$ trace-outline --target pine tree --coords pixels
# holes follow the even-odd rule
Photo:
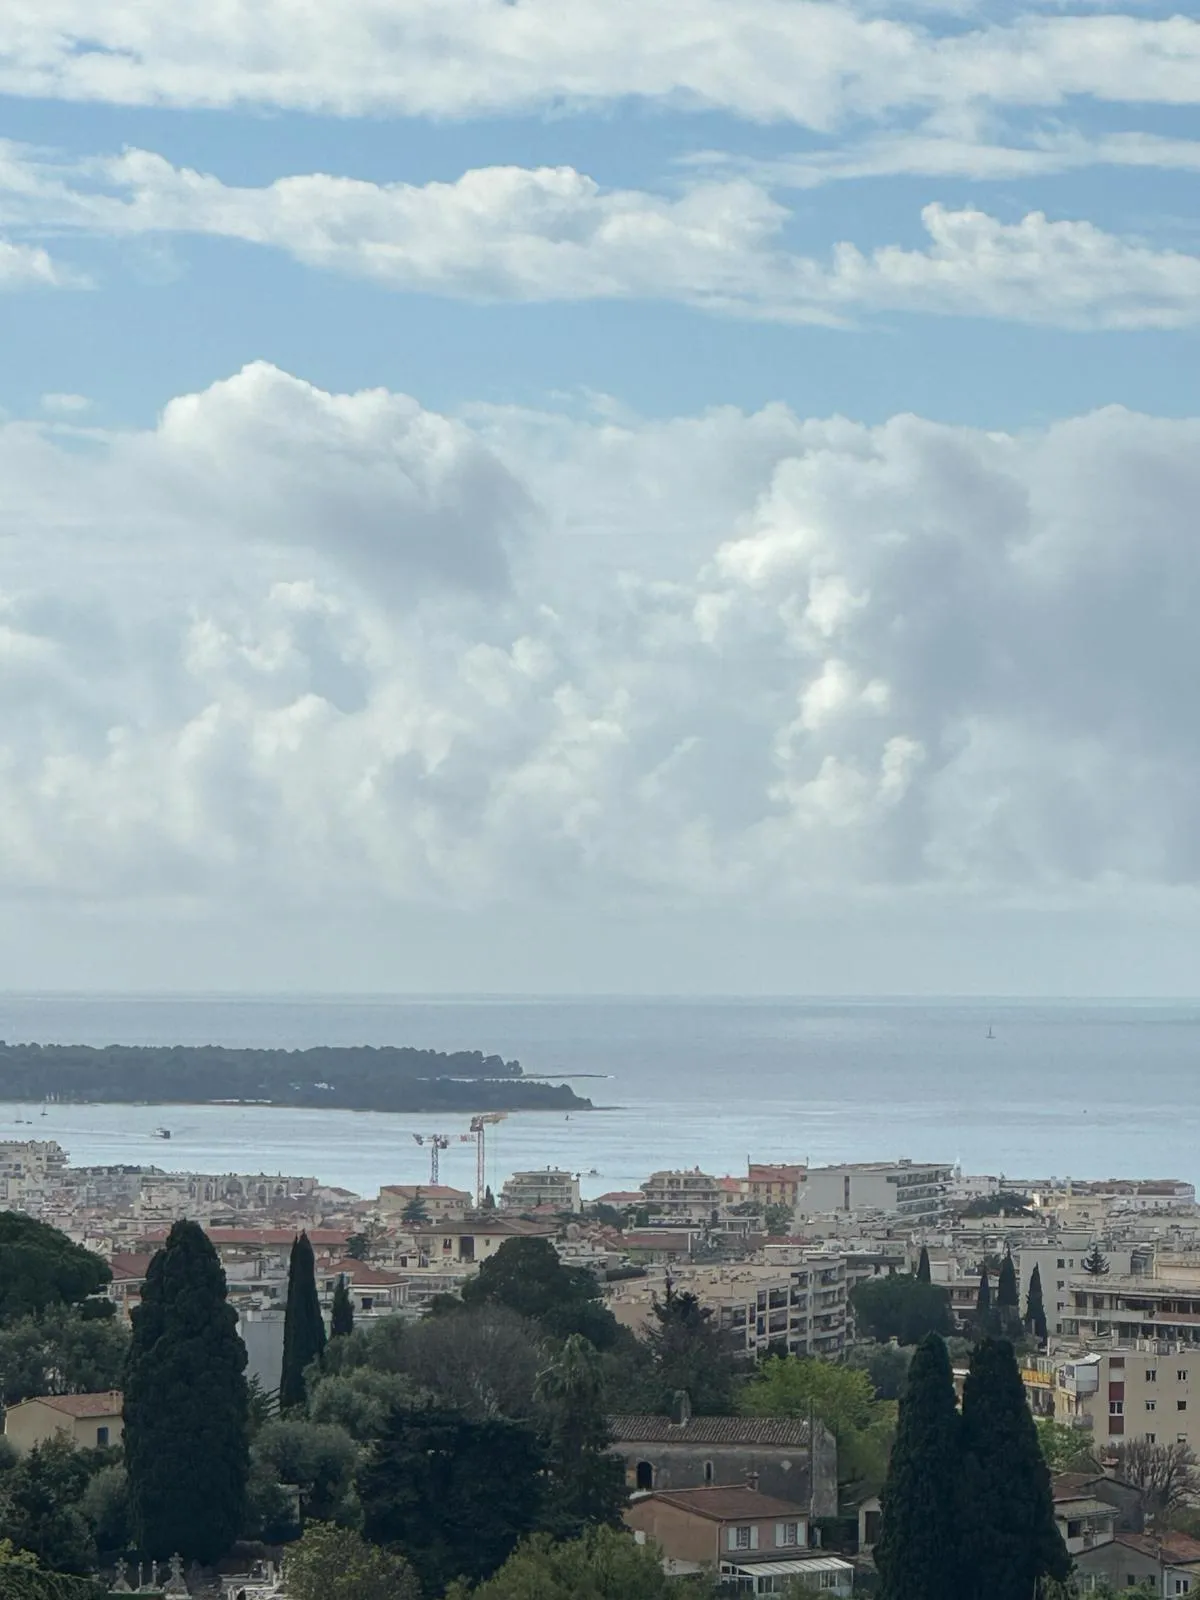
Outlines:
[[[245,1348],[238,1333],[236,1313],[227,1303],[225,1277],[215,1250],[197,1223],[180,1220],[150,1264],[139,1305],[132,1313],[133,1332],[125,1380],[124,1449],[132,1516],[138,1547],[147,1555],[162,1560],[177,1551],[184,1559],[212,1563],[225,1553],[241,1529],[248,1469],[248,1407]]]
[[[1088,1256],[1082,1260],[1081,1265],[1083,1271],[1092,1276],[1099,1276],[1108,1275],[1110,1271],[1110,1265],[1107,1259],[1102,1253],[1098,1244],[1095,1244]]]
[[[345,1274],[340,1274],[334,1293],[331,1312],[331,1337],[335,1338],[349,1335],[353,1332],[354,1324],[353,1304],[348,1288]]]
[[[931,1283],[931,1266],[927,1247],[922,1245],[920,1252],[916,1273],[916,1278],[918,1282],[927,1284]]]
[[[1039,1265],[1035,1263],[1030,1279],[1027,1297],[1024,1324],[1028,1333],[1038,1340],[1040,1344],[1045,1344],[1048,1338],[1048,1331],[1043,1299],[1042,1285]]]
[[[1010,1251],[1006,1251],[998,1276],[996,1304],[1001,1311],[1011,1310],[1015,1312],[1019,1309],[1019,1295],[1013,1259]]]
[[[1049,1472],[1042,1454],[1011,1343],[985,1337],[975,1348],[964,1390],[961,1426],[961,1465],[959,1506],[960,1600],[1028,1600],[1041,1577],[1066,1581],[1072,1564],[1054,1521]]]
[[[959,1422],[951,1368],[945,1342],[931,1333],[918,1347],[911,1362],[899,1409],[898,1424],[882,1495],[882,1530],[874,1555],[881,1579],[880,1600],[958,1600],[957,1501]]]
[[[572,1334],[538,1377],[534,1394],[544,1415],[543,1435],[547,1454],[548,1488],[541,1524],[558,1538],[578,1537],[590,1526],[605,1524],[620,1527],[622,1511],[628,1501],[623,1461],[611,1451],[613,1439],[604,1410],[604,1373],[597,1350],[582,1335]]]
[[[283,1354],[279,1398],[281,1412],[303,1407],[306,1399],[305,1370],[313,1361],[320,1360],[325,1349],[326,1333],[316,1286],[314,1253],[306,1232],[302,1232],[294,1241],[291,1252],[284,1329]]]
[[[430,1221],[430,1215],[425,1201],[419,1186],[404,1206],[401,1216],[402,1222],[410,1226],[420,1226],[427,1225]]]

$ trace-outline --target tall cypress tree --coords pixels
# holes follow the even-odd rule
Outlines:
[[[316,1286],[314,1253],[306,1232],[302,1232],[294,1241],[291,1252],[284,1329],[284,1341],[279,1400],[281,1412],[302,1407],[306,1401],[305,1369],[323,1355],[326,1342],[325,1328]]]
[[[1044,1306],[1040,1266],[1035,1263],[1030,1279],[1026,1303],[1024,1322],[1026,1330],[1042,1344],[1046,1343],[1048,1336],[1048,1329]]]
[[[1049,1471],[1043,1457],[1011,1344],[1004,1340],[985,1338],[975,1348],[964,1390],[961,1426],[961,1463],[959,1509],[959,1600],[1028,1600],[1041,1577],[1065,1581],[1073,1566],[1054,1521]]]
[[[919,1256],[916,1274],[916,1281],[927,1284],[931,1282],[931,1266],[927,1247],[922,1245]]]
[[[880,1600],[959,1600],[957,1501],[959,1426],[951,1367],[945,1342],[932,1333],[919,1345],[911,1361],[899,1409],[898,1424],[882,1495],[882,1526],[874,1557],[881,1577]]]
[[[345,1274],[341,1274],[338,1279],[333,1298],[331,1313],[331,1338],[346,1336],[353,1332],[354,1324],[353,1304],[348,1288]]]
[[[992,1300],[989,1275],[986,1264],[982,1265],[974,1316],[974,1327],[977,1337],[990,1331],[992,1319]]]
[[[212,1563],[225,1553],[240,1531],[248,1470],[248,1394],[244,1371],[247,1359],[234,1310],[227,1304],[225,1275],[210,1241],[196,1222],[179,1221],[149,1266],[139,1306],[132,1313],[133,1329],[124,1389],[124,1449],[132,1514],[138,1547],[157,1560],[178,1552],[184,1559]]]
[[[1014,1264],[1010,1250],[1005,1252],[998,1277],[996,1303],[1000,1311],[1019,1310],[1019,1296]]]

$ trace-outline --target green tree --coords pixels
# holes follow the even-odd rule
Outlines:
[[[548,1470],[548,1487],[542,1522],[559,1538],[578,1537],[588,1525],[619,1525],[628,1497],[625,1485],[623,1460],[611,1452],[612,1436],[605,1417],[603,1368],[594,1346],[580,1335],[572,1335],[537,1378],[536,1397],[542,1411]]]
[[[793,1228],[795,1214],[793,1208],[783,1203],[768,1203],[764,1209],[764,1225],[769,1236],[784,1236]]]
[[[279,1400],[281,1411],[303,1408],[306,1400],[306,1369],[314,1362],[320,1362],[326,1346],[326,1333],[316,1283],[314,1253],[306,1232],[302,1231],[294,1241],[290,1257]]]
[[[111,1280],[111,1268],[98,1255],[73,1243],[59,1230],[22,1213],[0,1212],[0,1321],[45,1310],[48,1306],[77,1303],[100,1292]]]
[[[702,1306],[694,1293],[677,1291],[669,1278],[662,1298],[655,1298],[644,1340],[651,1353],[659,1389],[659,1409],[668,1410],[676,1393],[686,1392],[696,1415],[727,1414],[733,1410],[734,1386],[734,1361],[709,1308]]]
[[[420,1226],[427,1225],[430,1221],[430,1214],[420,1188],[418,1187],[402,1209],[401,1220],[406,1224],[412,1226]]]
[[[1092,1442],[1090,1434],[1047,1417],[1036,1420],[1035,1427],[1040,1450],[1051,1474],[1068,1471],[1100,1471],[1092,1453]]]
[[[354,1477],[359,1461],[359,1448],[347,1430],[337,1425],[285,1417],[270,1421],[261,1429],[252,1446],[252,1464],[277,1483],[299,1487],[303,1514],[318,1521],[346,1523],[355,1520],[359,1511],[353,1491]]]
[[[1042,1454],[1010,1342],[985,1337],[976,1345],[964,1389],[961,1420],[961,1471],[958,1503],[960,1582],[957,1600],[1028,1600],[1043,1577],[1066,1581],[1072,1565],[1054,1521],[1049,1472]]]
[[[957,1519],[956,1513],[959,1443],[959,1424],[953,1378],[945,1342],[937,1335],[928,1335],[915,1352],[900,1403],[897,1429],[881,1499],[881,1536],[875,1548],[875,1561],[881,1577],[880,1600],[958,1600]]]
[[[838,1474],[844,1490],[871,1492],[883,1483],[895,1420],[895,1406],[875,1401],[872,1380],[864,1370],[807,1357],[773,1356],[763,1361],[741,1394],[741,1409],[749,1415],[814,1417],[835,1435],[838,1445]]]
[[[496,1302],[487,1302],[449,1317],[423,1319],[406,1330],[393,1355],[393,1366],[436,1405],[480,1420],[498,1416],[527,1421],[535,1415],[534,1388],[544,1360],[542,1329]]]
[[[331,1311],[331,1338],[337,1338],[349,1336],[354,1331],[354,1317],[353,1302],[350,1295],[345,1274],[341,1274],[338,1278],[334,1293]]]
[[[134,1527],[139,1545],[148,1555],[164,1559],[174,1553],[209,1564],[224,1554],[240,1531],[248,1470],[248,1397],[245,1377],[246,1351],[238,1333],[235,1311],[227,1304],[225,1275],[210,1241],[195,1222],[175,1222],[164,1246],[151,1261],[139,1306],[132,1312],[133,1332],[125,1384],[124,1443]]]
[[[1110,1264],[1102,1252],[1097,1243],[1081,1262],[1081,1269],[1087,1274],[1095,1277],[1108,1275],[1110,1271]]]
[[[383,1432],[392,1413],[398,1407],[412,1407],[426,1397],[403,1375],[359,1367],[342,1374],[326,1374],[310,1390],[308,1413],[311,1421],[338,1425],[360,1443],[372,1441]]]
[[[108,1453],[79,1449],[64,1437],[56,1437],[34,1447],[4,1476],[0,1490],[0,1526],[17,1547],[31,1552],[45,1566],[60,1572],[88,1575],[95,1567],[97,1552],[92,1530],[80,1506],[91,1477],[109,1458]]]
[[[420,1586],[412,1567],[404,1558],[367,1542],[356,1531],[326,1523],[310,1522],[301,1539],[288,1550],[285,1559],[285,1578],[289,1595],[295,1600],[420,1600]]]
[[[120,1387],[130,1338],[124,1326],[111,1319],[86,1317],[79,1306],[55,1304],[38,1314],[22,1315],[0,1326],[0,1393],[7,1407],[26,1398],[43,1395],[102,1392]]]
[[[1048,1341],[1048,1329],[1044,1306],[1040,1266],[1035,1263],[1029,1282],[1024,1320],[1024,1324],[1028,1333],[1043,1345]]]
[[[915,1274],[917,1282],[925,1284],[931,1284],[931,1267],[927,1246],[921,1245],[917,1269]]]
[[[990,1331],[992,1323],[992,1298],[988,1268],[985,1263],[981,1268],[973,1321],[976,1333],[981,1336]]]
[[[536,1527],[541,1507],[543,1458],[533,1429],[501,1418],[475,1422],[453,1412],[434,1410],[395,1412],[357,1481],[365,1518],[364,1531],[369,1540],[395,1548],[411,1562],[428,1594],[437,1595],[457,1576],[476,1583],[502,1566],[520,1539]]]
[[[462,1304],[473,1308],[494,1301],[541,1325],[547,1334],[560,1339],[579,1332],[601,1350],[614,1344],[617,1328],[614,1316],[602,1303],[602,1289],[593,1274],[584,1269],[564,1266],[551,1241],[541,1237],[524,1236],[507,1239],[462,1289]]]
[[[607,1527],[589,1529],[577,1540],[556,1543],[542,1533],[523,1541],[495,1575],[474,1589],[464,1584],[451,1585],[445,1600],[698,1600],[716,1593],[709,1580],[668,1577],[663,1572],[661,1553],[651,1544],[639,1545],[628,1535]]]
[[[1000,1268],[997,1285],[996,1306],[1002,1311],[1012,1310],[1015,1314],[1019,1309],[1019,1296],[1014,1264],[1011,1252],[1007,1249]]]
[[[872,1383],[876,1400],[897,1401],[903,1392],[912,1355],[912,1348],[890,1343],[881,1345],[860,1345],[848,1351],[845,1359],[848,1366],[866,1372]]]
[[[916,1345],[929,1333],[948,1334],[952,1324],[949,1293],[943,1286],[922,1282],[919,1278],[905,1274],[892,1274],[869,1278],[856,1285],[851,1292],[850,1299],[859,1332],[883,1343],[894,1340],[903,1345]]]
[[[80,1501],[80,1509],[92,1532],[101,1561],[124,1552],[130,1548],[133,1542],[127,1479],[123,1463],[115,1461],[97,1470],[90,1478]]]
[[[0,1539],[0,1600],[105,1600],[106,1588],[92,1579],[45,1570],[31,1551],[15,1548],[11,1539]]]

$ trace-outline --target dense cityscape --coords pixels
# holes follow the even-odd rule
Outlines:
[[[493,1195],[480,1142],[477,1192],[440,1183],[435,1143],[427,1183],[394,1183],[365,1198],[306,1175],[191,1173],[144,1166],[75,1166],[54,1139],[0,1143],[0,1374],[5,1412],[0,1534],[56,1596],[138,1592],[254,1600],[367,1600],[816,1593],[927,1597],[1187,1592],[1200,1581],[1200,1216],[1191,1183],[1161,1178],[1078,1181],[965,1174],[952,1164],[905,1160],[823,1166],[750,1162],[742,1174],[654,1171],[636,1190],[585,1194],[586,1176],[552,1168],[511,1173]],[[928,1503],[941,1480],[946,1526],[936,1539],[906,1529],[905,1503]],[[978,1528],[961,1499],[977,1454]],[[188,1351],[184,1367],[169,1353],[172,1326]]]

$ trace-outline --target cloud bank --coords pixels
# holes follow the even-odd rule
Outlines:
[[[652,8],[631,0],[517,0],[352,0],[331,9],[294,0],[234,0],[220,7],[182,0],[166,16],[148,0],[114,0],[100,9],[87,0],[5,0],[0,93],[124,104],[184,107],[261,106],[348,115],[387,113],[440,116],[594,107],[633,98],[681,109],[717,109],[758,121],[789,121],[824,130],[850,117],[982,103],[1048,107],[1078,96],[1113,102],[1194,105],[1200,97],[1200,23],[1183,14],[1165,18],[1121,14],[1019,15],[1005,24],[974,18],[939,32],[935,7],[920,18],[825,0],[664,0]]]
[[[1200,421],[1166,421],[1111,408],[1024,436],[990,434],[899,415],[880,427],[798,418],[782,406],[653,422],[480,408],[450,420],[389,392],[332,395],[261,364],[168,406],[153,431],[110,434],[65,422],[0,426],[0,463],[9,487],[0,553],[0,883],[9,894],[196,904],[453,904],[798,905],[811,895],[1030,894],[1068,899],[1104,886],[1196,886],[1200,876],[1194,809],[1200,742],[1189,699],[1200,661],[1190,602],[1200,578],[1193,512],[1200,490]]]
[[[1110,234],[1086,221],[1052,219],[1037,211],[1009,224],[980,211],[929,204],[920,213],[928,243],[922,250],[887,244],[868,251],[843,240],[821,258],[787,250],[780,241],[791,214],[748,177],[694,184],[674,199],[639,190],[607,190],[571,167],[475,169],[451,183],[385,185],[319,174],[288,177],[259,188],[229,186],[210,175],[175,168],[159,156],[136,150],[63,168],[11,145],[0,149],[0,217],[11,227],[87,230],[116,235],[192,233],[236,239],[285,251],[310,266],[375,281],[391,288],[482,301],[666,299],[714,312],[785,322],[833,324],[880,312],[988,317],[1077,328],[1181,327],[1200,321],[1200,258]]]

